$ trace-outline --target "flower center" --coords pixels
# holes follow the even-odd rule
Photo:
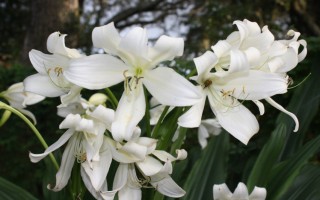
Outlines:
[[[131,73],[127,70],[125,70],[123,74],[125,78],[124,83],[124,85],[125,91],[127,95],[133,91],[137,89],[139,82],[140,84],[140,79],[144,78],[143,77],[142,75],[143,73],[143,69],[139,67],[135,69],[134,74],[133,76],[128,74]]]
[[[51,80],[53,84],[62,89],[64,89],[68,90],[69,87],[70,89],[70,82],[65,79],[63,75],[63,68],[59,66],[57,66],[53,67],[47,68],[47,74]]]

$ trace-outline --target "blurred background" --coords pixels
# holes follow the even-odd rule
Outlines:
[[[313,0],[153,0],[33,0],[0,0],[0,91],[4,90],[13,83],[20,82],[27,76],[36,72],[29,61],[28,52],[32,49],[36,49],[48,54],[46,47],[46,40],[50,33],[57,31],[68,34],[66,41],[66,47],[76,48],[87,55],[101,51],[92,47],[91,33],[94,27],[101,26],[113,21],[122,35],[132,26],[142,26],[147,28],[150,41],[154,41],[162,34],[185,38],[185,51],[183,59],[170,64],[182,74],[195,67],[191,59],[203,53],[219,40],[224,38],[236,29],[232,21],[246,19],[257,22],[261,27],[267,25],[277,39],[285,38],[288,30],[293,29],[301,33],[301,38],[308,41],[308,56],[290,75],[297,84],[312,71],[316,71],[308,79],[319,76],[320,37],[320,1]],[[28,152],[43,152],[42,148],[28,127],[16,117],[12,116],[8,122],[0,129],[0,176],[22,187],[40,199],[44,199],[45,194],[43,186],[44,173],[49,173],[44,162],[33,164],[29,161]],[[238,180],[243,176],[243,170],[250,166],[249,162],[253,162],[275,126],[275,117],[279,112],[266,105],[267,114],[259,117],[261,128],[259,135],[254,137],[247,147],[230,137],[232,145],[231,147],[227,181]],[[28,107],[36,116],[38,120],[37,126],[49,145],[55,141],[63,131],[57,128],[62,119],[56,116],[56,107],[59,103],[59,99],[49,99],[37,105]],[[319,134],[320,116],[318,112],[319,104],[319,89],[316,94],[317,104],[313,104],[312,111],[312,120],[308,122],[304,140],[309,140]],[[196,138],[196,134],[189,134],[185,147],[197,146],[196,153],[201,151]],[[291,91],[281,97],[274,98],[285,107],[289,104],[292,95]],[[313,156],[313,162],[319,163],[319,155]],[[320,88],[320,83],[316,82],[315,88]],[[252,107],[253,111],[258,114],[257,109]],[[231,190],[237,185],[231,185]],[[197,161],[195,156],[192,162]]]

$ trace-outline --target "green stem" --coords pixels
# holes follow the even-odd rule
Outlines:
[[[9,111],[15,114],[19,117],[30,127],[37,137],[44,148],[47,149],[48,147],[47,143],[45,141],[40,133],[30,120],[17,110],[10,106],[0,101],[0,109],[4,109]],[[51,152],[49,155],[49,156],[52,162],[57,170],[59,169],[59,166],[55,158]]]
[[[11,111],[7,110],[5,110],[0,120],[0,127],[3,126],[10,117],[11,115]]]
[[[107,94],[110,99],[110,100],[115,107],[115,109],[116,109],[118,105],[118,101],[114,94],[113,93],[109,88],[106,88],[105,90]]]
[[[146,103],[145,119],[146,129],[146,133],[148,137],[151,137],[151,132],[150,117],[150,106],[148,98],[148,92],[144,86],[145,101]]]
[[[152,137],[153,138],[157,138],[159,133],[159,129],[162,122],[169,109],[169,106],[166,106],[161,115],[156,125],[153,130]]]
[[[188,129],[183,127],[180,127],[179,129],[179,133],[178,138],[174,142],[171,147],[170,154],[174,154],[176,150],[181,148],[182,144],[183,144],[185,139],[186,133]]]

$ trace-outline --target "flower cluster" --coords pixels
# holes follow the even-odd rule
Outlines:
[[[299,126],[297,117],[271,99],[273,95],[286,93],[289,84],[287,72],[295,67],[306,55],[306,42],[298,39],[300,33],[292,31],[287,32],[291,39],[286,40],[275,40],[273,35],[266,26],[261,29],[256,23],[245,20],[234,22],[239,29],[212,47],[212,51],[208,51],[194,60],[198,75],[190,78],[197,83],[197,87],[172,69],[160,64],[164,61],[169,61],[183,54],[184,42],[182,38],[162,36],[152,46],[148,44],[146,29],[138,27],[132,29],[122,38],[112,23],[94,29],[92,35],[93,45],[98,48],[103,48],[106,53],[87,56],[83,55],[75,49],[65,47],[65,35],[55,32],[48,37],[47,48],[51,55],[33,49],[28,56],[38,73],[27,77],[24,81],[25,91],[48,97],[60,97],[62,103],[58,107],[58,115],[65,117],[58,128],[67,130],[59,139],[41,154],[30,153],[31,162],[38,162],[52,152],[66,144],[56,179],[55,185],[47,185],[50,190],[59,191],[67,185],[75,161],[81,165],[81,177],[87,189],[97,199],[113,199],[117,193],[119,199],[141,199],[141,188],[152,187],[162,194],[174,198],[181,197],[186,193],[171,177],[173,161],[186,159],[188,153],[182,149],[176,149],[176,158],[166,151],[157,149],[158,139],[146,136],[138,124],[148,111],[151,115],[149,124],[153,125],[158,124],[159,118],[166,106],[170,106],[169,111],[176,107],[192,107],[178,118],[178,126],[190,128],[199,127],[199,141],[202,147],[207,146],[206,138],[211,134],[216,135],[220,133],[221,127],[246,145],[250,139],[260,129],[257,119],[242,103],[246,100],[251,100],[258,106],[261,115],[265,112],[261,100],[265,100],[273,106],[291,116],[296,124],[295,132]],[[122,82],[124,91],[115,110],[106,107],[107,96],[97,92],[88,100],[81,97],[81,89],[97,90],[108,88]],[[118,163],[111,190],[106,178],[112,161]],[[202,120],[206,97],[216,118]],[[146,92],[149,92],[158,106],[148,110]],[[298,50],[300,46],[304,47],[302,51]]]

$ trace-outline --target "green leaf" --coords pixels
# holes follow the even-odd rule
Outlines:
[[[255,187],[253,186],[264,187],[267,185],[269,175],[272,170],[273,167],[277,161],[284,145],[286,137],[286,127],[287,126],[282,123],[278,125],[278,126],[272,133],[270,138],[261,151],[255,163],[248,180],[247,182],[247,186],[250,192]]]
[[[268,192],[268,198],[273,199],[279,199],[283,194],[291,185],[294,179],[298,175],[300,170],[315,153],[319,150],[320,146],[320,135],[318,137],[310,141],[306,144],[294,155],[289,159],[280,163],[276,166],[274,168],[272,172],[269,177],[269,182],[267,190]]]
[[[302,199],[315,200],[319,199],[320,195],[320,189],[319,191],[320,181],[320,167],[319,165],[315,165],[309,164],[302,169],[300,175],[296,177],[292,185],[289,189],[281,198],[281,200],[300,200]]]
[[[212,200],[213,196],[213,192],[212,189],[214,184],[220,184],[225,182],[227,166],[228,155],[229,147],[229,133],[223,132],[218,136],[212,137],[208,143],[207,147],[202,151],[202,156],[196,163],[193,167],[185,183],[184,188],[187,193],[183,199],[188,200],[201,199],[203,200],[208,199]]]
[[[36,198],[22,188],[16,185],[1,177],[0,178],[0,199],[13,200],[18,200],[16,199],[23,200],[37,200],[37,198]]]

